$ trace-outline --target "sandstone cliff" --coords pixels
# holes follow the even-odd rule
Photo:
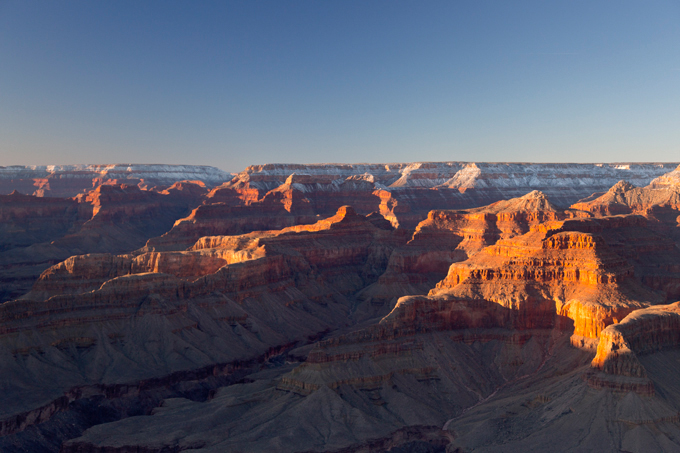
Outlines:
[[[16,194],[0,197],[0,212],[3,218],[0,228],[5,228],[6,234],[0,248],[0,279],[3,288],[0,301],[18,297],[26,292],[40,274],[48,267],[73,255],[102,252],[119,253],[135,250],[143,245],[149,237],[160,235],[169,229],[177,218],[184,215],[201,200],[207,190],[202,183],[182,182],[174,185],[162,192],[143,190],[136,186],[120,185],[104,185],[71,199],[43,198]]]
[[[639,283],[634,277],[634,268],[629,262],[615,253],[602,237],[593,232],[626,227],[632,220],[614,218],[598,220],[593,219],[550,222],[532,227],[529,233],[506,240],[501,240],[465,261],[452,264],[446,277],[430,293],[430,298],[403,298],[383,322],[397,326],[407,325],[418,330],[426,329],[459,328],[471,317],[476,327],[492,327],[499,326],[520,329],[559,327],[573,330],[573,343],[586,346],[595,344],[599,332],[609,324],[620,321],[633,310],[660,302],[662,298]],[[496,304],[505,309],[490,312],[479,306],[482,301],[491,307]],[[467,315],[465,307],[471,304],[472,313]]]
[[[102,254],[73,257],[47,270],[28,297],[0,305],[0,353],[6,358],[1,362],[0,385],[12,391],[6,392],[2,412],[3,420],[19,412],[44,405],[76,386],[122,384],[181,371],[257,357],[272,348],[298,341],[326,330],[347,325],[354,303],[353,294],[372,283],[383,273],[392,250],[403,243],[403,236],[396,234],[388,222],[358,215],[349,207],[341,207],[336,215],[308,226],[297,226],[279,231],[257,232],[235,237],[205,237],[185,252],[152,252],[117,256]],[[30,385],[16,386],[16,382],[41,382],[41,375],[53,375],[51,383],[41,383],[39,390]]]
[[[493,244],[501,238],[510,238],[528,232],[531,226],[550,220],[563,219],[581,214],[577,212],[558,210],[542,192],[534,191],[522,197],[498,202],[487,206],[466,210],[431,210],[426,219],[419,224],[407,245],[398,249],[392,254],[387,270],[376,284],[366,290],[363,295],[375,304],[390,301],[391,307],[399,296],[425,294],[444,278],[451,263],[465,260],[485,247]]]
[[[638,357],[667,349],[674,349],[680,347],[680,301],[669,305],[661,305],[634,311],[617,324],[611,325],[601,332],[596,355],[592,362],[592,368],[603,372],[590,378],[590,382],[595,386],[634,390],[640,393],[653,394],[655,389],[648,377],[647,372]]]
[[[23,194],[54,197],[72,197],[95,188],[103,184],[116,184],[139,185],[144,188],[160,187],[166,188],[178,181],[187,180],[200,181],[212,187],[230,179],[232,175],[214,167],[206,166],[174,165],[112,164],[114,165],[59,165],[37,166],[16,166],[0,167],[0,194],[7,194],[17,190]]]
[[[140,190],[139,186],[109,186],[74,199],[78,212],[94,230],[115,238],[106,228],[143,219],[144,203],[161,218],[164,208],[155,202],[186,194],[186,212],[169,232],[135,251],[78,254],[48,268],[25,297],[0,306],[0,386],[4,391],[0,429],[0,449],[33,432],[47,433],[80,408],[119,406],[147,400],[144,415],[97,425],[61,447],[63,451],[286,450],[368,451],[377,445],[401,447],[421,441],[438,448],[497,451],[560,450],[645,451],[640,446],[671,450],[677,448],[680,390],[673,378],[678,364],[676,306],[655,305],[674,300],[680,287],[680,255],[671,233],[672,224],[658,206],[672,210],[671,201],[637,209],[634,187],[621,182],[609,192],[610,198],[591,197],[569,210],[557,207],[540,191],[477,208],[471,206],[548,180],[561,201],[579,192],[559,186],[580,178],[634,173],[635,167],[607,166],[589,176],[577,167],[449,163],[384,166],[256,166],[208,192],[201,184],[181,183],[164,190]],[[667,195],[674,190],[668,176],[640,192]],[[204,386],[204,397],[187,396],[176,389]],[[412,231],[406,229],[433,205],[435,209]],[[150,397],[149,387],[168,388]],[[215,383],[232,375],[227,388]],[[338,206],[355,198],[356,208]],[[247,379],[235,375],[249,366]],[[650,165],[647,177],[660,168]]]

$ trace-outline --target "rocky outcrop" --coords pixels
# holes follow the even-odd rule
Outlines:
[[[427,219],[418,225],[412,242],[416,243],[447,240],[443,245],[456,247],[465,251],[468,257],[501,239],[506,239],[527,233],[532,226],[549,221],[561,220],[580,215],[578,211],[563,211],[554,206],[542,192],[534,191],[521,197],[497,202],[487,206],[467,210],[449,211],[436,210],[429,213]],[[451,236],[462,239],[455,244],[451,243]]]
[[[600,333],[600,340],[597,350],[597,354],[592,362],[592,367],[607,376],[595,376],[590,379],[604,387],[625,387],[625,384],[641,386],[646,384],[646,393],[653,392],[653,387],[647,379],[647,372],[639,360],[639,356],[650,354],[666,349],[680,347],[680,301],[672,304],[656,306],[634,311],[619,323],[611,325]]]
[[[149,237],[159,235],[170,228],[177,217],[185,215],[191,207],[198,203],[207,191],[203,183],[194,183],[185,181],[174,185],[162,192],[142,190],[138,186],[118,185],[103,185],[87,193],[70,199],[46,198],[17,194],[0,196],[0,212],[3,218],[0,228],[6,233],[0,243],[0,301],[12,299],[25,294],[43,270],[73,255],[101,252],[119,253],[133,250],[142,246]]]
[[[38,166],[16,166],[0,167],[0,194],[8,194],[15,190],[25,194],[54,197],[73,197],[81,193],[89,191],[103,184],[115,184],[139,185],[144,188],[160,187],[166,188],[180,180],[201,181],[212,188],[230,179],[232,175],[211,166],[119,164],[112,165],[60,165]]]
[[[354,175],[371,175],[378,184],[391,189],[446,187],[461,192],[477,189],[510,190],[504,199],[521,196],[533,190],[542,190],[552,199],[561,192],[576,192],[598,187],[606,190],[619,180],[626,179],[637,185],[644,185],[675,168],[678,164],[646,164],[642,163],[620,164],[559,164],[503,163],[435,162],[418,162],[412,163],[372,164],[271,164],[250,166],[236,176],[239,180],[247,181],[253,186],[267,190],[271,190],[281,185],[291,174],[308,175],[329,180],[345,179]],[[598,190],[592,190],[588,195]]]
[[[653,188],[666,188],[677,189],[680,185],[680,164],[676,169],[670,172],[664,174],[656,178],[650,182],[649,186]]]
[[[200,438],[206,450],[251,450],[318,451],[320,444],[325,451],[372,451],[391,444],[379,440],[388,438],[407,448],[405,441],[421,440],[426,445],[445,446],[457,436],[443,428],[449,417],[458,415],[493,394],[495,388],[527,372],[539,368],[553,342],[544,335],[537,334],[533,341],[520,345],[497,340],[484,341],[483,349],[450,340],[446,335],[425,334],[402,341],[387,341],[336,346],[323,343],[310,354],[309,360],[299,366],[292,365],[277,372],[261,373],[241,384],[220,390],[212,400],[203,404],[181,399],[169,399],[151,415],[94,427],[65,445],[65,451],[105,451],[117,448],[190,448]],[[261,436],[263,418],[266,422],[267,436]],[[441,428],[423,431],[423,425]],[[413,433],[400,441],[400,433]]]
[[[620,181],[603,194],[597,194],[573,204],[571,208],[590,212],[602,216],[634,213],[647,216],[654,219],[655,210],[667,210],[680,211],[680,183],[671,184],[675,179],[671,176],[664,176],[657,179],[665,183],[657,182],[644,187],[637,187],[625,181]],[[679,172],[677,170],[668,175]]]
[[[47,268],[26,296],[0,305],[0,430],[29,437],[70,419],[72,407],[104,397],[108,404],[129,404],[129,396],[146,398],[143,388],[176,381],[173,377],[199,380],[267,356],[259,371],[229,387],[207,389],[201,401],[171,395],[162,405],[146,405],[145,415],[96,426],[64,445],[64,451],[257,450],[297,451],[370,449],[374,439],[389,439],[416,426],[437,426],[436,435],[405,440],[450,443],[449,449],[544,450],[550,446],[532,433],[548,433],[572,450],[595,447],[602,432],[615,449],[633,451],[628,432],[679,420],[673,401],[680,387],[663,375],[675,358],[653,366],[658,356],[675,353],[677,307],[655,305],[672,299],[680,287],[680,257],[663,210],[673,208],[666,202],[639,209],[634,201],[635,188],[622,182],[612,189],[605,208],[594,208],[597,195],[566,211],[547,199],[563,201],[615,174],[658,176],[659,166],[602,166],[587,176],[584,166],[504,164],[433,163],[389,166],[256,166],[214,189],[187,181],[153,189],[143,184],[106,184],[69,201],[81,223],[48,244],[63,251],[82,251]],[[136,250],[130,245],[163,223],[171,230]],[[537,189],[548,180],[546,192],[524,190],[517,198],[498,201],[525,187]],[[651,190],[672,193],[667,177]],[[34,243],[35,257],[53,247]],[[85,253],[106,250],[118,246],[122,253]],[[584,182],[577,189],[565,186],[576,180]],[[565,423],[580,427],[577,435]],[[183,213],[170,212],[181,204]]]
[[[36,243],[51,241],[65,235],[80,219],[78,202],[72,199],[42,198],[21,194],[15,191],[8,195],[0,195],[0,252],[19,247],[26,247]]]
[[[171,227],[176,218],[181,217],[200,201],[207,191],[203,183],[194,183],[185,181],[174,185],[161,192],[142,190],[137,186],[119,185],[102,185],[89,192],[70,199],[44,198],[14,194],[0,199],[0,211],[5,219],[0,228],[9,228],[4,244],[5,250],[0,252],[0,281],[4,283],[2,301],[25,294],[38,277],[46,268],[71,256],[90,253],[121,253],[134,250],[142,246],[149,237],[160,235]]]
[[[625,237],[614,238],[610,233],[608,241],[616,246],[617,252],[634,263],[638,275],[646,285],[664,292],[668,301],[675,300],[680,297],[680,247],[680,187],[677,183],[678,169],[658,178],[646,187],[636,187],[624,181],[619,182],[603,195],[596,194],[572,206],[572,208],[587,211],[597,216],[619,214],[634,214],[644,217],[647,221],[644,226],[645,231],[629,229]],[[655,233],[649,233],[651,228]]]
[[[453,263],[465,260],[485,247],[493,244],[501,238],[510,238],[528,232],[531,226],[547,221],[561,219],[581,213],[560,210],[550,203],[545,195],[537,190],[519,198],[497,202],[488,206],[467,210],[431,210],[426,219],[419,224],[407,245],[398,249],[392,254],[387,270],[375,285],[365,291],[364,297],[369,298],[373,304],[389,301],[395,301],[399,297],[407,295],[425,294],[444,278],[449,267]]]
[[[467,324],[471,327],[500,327],[523,329],[558,327],[573,332],[572,340],[575,345],[586,346],[596,344],[599,333],[608,325],[620,321],[631,311],[662,301],[661,297],[643,286],[635,279],[633,266],[611,249],[597,231],[623,229],[632,222],[637,222],[636,218],[614,218],[599,220],[591,219],[550,222],[534,226],[529,233],[509,239],[501,240],[464,261],[452,264],[446,277],[430,293],[429,297],[413,297],[400,299],[393,311],[382,322],[400,329],[409,328],[419,331],[464,328]]]
[[[284,186],[291,176],[293,186],[304,192],[318,214],[330,214],[323,211],[324,201],[351,196],[355,199],[373,206],[379,202],[378,211],[396,226],[413,228],[426,217],[429,211],[440,209],[467,209],[522,196],[534,190],[542,191],[554,202],[566,206],[595,192],[605,191],[623,177],[642,186],[676,166],[669,164],[610,164],[606,165],[578,164],[467,163],[463,162],[432,162],[427,163],[371,164],[323,164],[311,165],[289,164],[272,164],[252,166],[239,173],[230,184],[236,186],[245,184],[265,192]],[[360,212],[364,212],[356,200],[352,202]],[[363,187],[355,183],[358,178],[364,181]],[[348,181],[352,181],[353,188],[347,191]]]
[[[0,376],[19,376],[22,382],[40,381],[36,373],[50,373],[56,378],[36,393],[30,386],[6,393],[3,417],[37,406],[46,399],[54,399],[72,386],[128,382],[218,363],[249,359],[272,347],[290,343],[329,329],[344,326],[352,322],[349,316],[354,303],[353,294],[374,282],[383,273],[392,250],[405,242],[387,221],[359,215],[350,207],[341,207],[335,215],[311,225],[296,226],[279,231],[257,232],[235,237],[205,237],[188,250],[181,252],[148,252],[116,256],[103,254],[73,257],[47,270],[26,298],[0,304],[0,352],[6,359],[2,363]],[[38,360],[34,365],[25,368],[23,362]],[[13,387],[11,382],[0,379],[0,385]],[[83,364],[88,364],[79,372],[73,371]]]

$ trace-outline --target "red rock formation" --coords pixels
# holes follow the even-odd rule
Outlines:
[[[84,225],[53,242],[66,250],[125,247],[145,235],[134,231],[177,219],[169,212],[180,204],[192,213],[176,222],[172,231],[137,251],[120,254],[78,254],[45,270],[27,297],[0,305],[0,388],[7,389],[0,400],[0,429],[20,429],[63,409],[60,397],[71,388],[88,388],[99,385],[140,387],[139,381],[259,357],[267,350],[369,320],[389,309],[391,298],[404,295],[380,324],[329,338],[294,354],[308,359],[268,387],[266,398],[286,398],[299,406],[290,412],[318,415],[340,406],[349,420],[390,420],[386,434],[423,417],[437,427],[543,369],[546,379],[561,380],[556,364],[563,356],[582,366],[588,353],[567,347],[569,336],[577,347],[600,344],[592,373],[585,378],[592,387],[654,393],[636,356],[678,343],[674,320],[630,328],[635,311],[680,292],[680,256],[662,228],[654,229],[671,205],[656,204],[636,215],[625,194],[633,189],[622,184],[606,208],[561,211],[538,192],[481,208],[454,211],[441,209],[487,198],[514,181],[497,173],[496,189],[484,189],[484,166],[467,166],[435,188],[424,186],[444,174],[439,164],[404,167],[392,182],[372,174],[353,175],[288,173],[288,165],[269,169],[281,174],[249,173],[208,192],[201,184],[182,182],[163,190],[108,184],[72,200]],[[72,443],[70,448],[110,448],[103,438]],[[533,395],[528,406],[545,405],[544,416],[552,416],[547,404],[555,395]],[[407,228],[430,206],[439,206],[411,235]],[[159,448],[181,445],[170,434]],[[357,208],[335,207],[349,199],[357,200]],[[617,202],[625,215],[589,218],[618,211]],[[319,214],[332,209],[335,215],[322,219]],[[312,399],[327,409],[310,408]],[[137,450],[146,444],[138,441],[129,446]],[[181,448],[199,445],[184,441]]]
[[[0,193],[5,194],[10,193],[14,190],[41,197],[72,197],[95,188],[103,184],[118,185],[122,184],[137,185],[145,189],[157,186],[165,188],[170,186],[177,181],[186,180],[198,180],[213,187],[231,178],[231,175],[213,167],[201,166],[155,165],[127,164],[115,164],[111,165],[57,165],[24,167],[20,166],[0,167]]]
[[[72,199],[40,198],[21,194],[15,191],[8,195],[0,195],[0,252],[13,248],[28,246],[35,243],[53,240],[63,235],[79,220],[78,211],[78,202]]]
[[[176,218],[185,215],[190,208],[198,204],[207,191],[202,183],[193,183],[185,181],[174,185],[163,192],[145,191],[136,186],[120,185],[102,185],[89,192],[70,199],[43,198],[14,194],[0,201],[0,212],[3,218],[0,228],[10,228],[5,237],[4,252],[0,247],[0,281],[8,281],[7,286],[3,286],[2,300],[15,298],[25,293],[42,271],[51,265],[73,255],[101,252],[119,253],[134,250],[143,245],[149,237],[160,235],[169,229]]]
[[[596,166],[553,164],[518,164],[442,162],[436,163],[370,164],[320,164],[316,165],[274,164],[252,166],[237,175],[227,186],[235,188],[246,185],[263,193],[287,186],[301,190],[316,214],[328,215],[341,205],[350,203],[361,213],[378,211],[396,227],[412,229],[432,210],[451,209],[467,209],[522,195],[538,188],[563,204],[570,204],[588,194],[612,185],[614,175],[626,173],[636,181],[647,183],[668,169],[663,165],[640,165]],[[362,180],[364,184],[358,185],[356,180]]]
[[[600,331],[608,325],[619,321],[632,311],[660,301],[660,297],[646,289],[633,278],[633,267],[609,248],[603,238],[588,231],[612,230],[618,222],[620,228],[637,219],[614,218],[610,220],[576,220],[546,223],[534,226],[528,234],[505,240],[484,249],[466,261],[452,264],[446,277],[430,293],[430,297],[400,299],[394,310],[383,322],[401,328],[412,326],[416,331],[461,328],[469,323],[471,327],[493,327],[498,326],[525,329],[554,326],[574,329],[573,344],[586,345],[594,343]],[[504,309],[494,308],[494,303]]]
[[[667,300],[676,300],[680,295],[680,248],[680,227],[678,221],[680,210],[680,185],[678,178],[679,170],[675,171],[656,179],[647,187],[638,188],[624,181],[620,181],[605,194],[596,194],[572,206],[572,208],[587,211],[597,215],[627,214],[634,213],[647,219],[644,232],[629,231],[626,237],[607,238],[609,243],[616,243],[617,252],[634,263],[638,275],[646,285],[666,293]],[[658,234],[650,234],[649,229],[653,230]]]
[[[597,194],[573,204],[571,208],[590,212],[602,216],[634,213],[648,216],[653,212],[653,208],[665,208],[676,211],[680,210],[680,184],[672,184],[668,182],[674,180],[666,176],[663,183],[653,183],[646,187],[636,187],[625,181],[620,181],[604,194]]]
[[[654,387],[638,357],[659,351],[680,346],[680,301],[672,304],[656,306],[634,311],[620,322],[609,326],[601,332],[596,355],[590,366],[602,373],[591,374],[588,378],[589,384],[597,388],[611,388],[623,391],[635,391],[641,394],[654,395]]]
[[[440,210],[430,211],[426,220],[419,224],[411,240],[406,246],[399,249],[391,256],[387,271],[375,286],[366,291],[365,297],[370,297],[372,302],[395,299],[403,295],[425,294],[439,281],[444,278],[449,267],[453,263],[465,260],[485,247],[493,244],[500,239],[506,239],[526,233],[534,226],[543,222],[585,215],[577,211],[562,211],[550,203],[545,195],[537,190],[522,197],[494,203],[488,206],[467,210]]]
[[[592,366],[608,374],[642,378],[647,376],[644,369],[637,359],[638,356],[680,346],[680,301],[669,305],[661,305],[635,311],[630,314],[619,323],[611,325],[601,332],[596,356],[592,362]]]
[[[676,169],[672,171],[658,177],[651,181],[652,182],[648,185],[653,188],[663,188],[678,189],[680,186],[680,164]]]
[[[497,202],[487,206],[467,210],[449,211],[436,210],[429,213],[427,219],[419,224],[412,242],[447,240],[451,236],[463,239],[451,242],[451,238],[442,245],[456,247],[466,252],[469,257],[484,247],[494,244],[498,239],[505,239],[527,233],[531,226],[549,221],[560,220],[571,217],[578,216],[579,212],[559,210],[551,203],[544,194],[538,191],[534,191],[522,197]]]
[[[195,366],[244,358],[268,348],[349,323],[348,314],[354,302],[352,295],[373,282],[383,273],[392,250],[406,240],[384,220],[358,215],[351,207],[341,207],[335,216],[312,225],[297,226],[278,231],[256,232],[241,236],[204,237],[190,249],[182,252],[146,252],[117,256],[98,254],[73,257],[47,270],[26,298],[0,305],[0,348],[14,358],[5,365],[10,368],[24,357],[36,355],[44,358],[44,367],[48,367],[56,353],[64,363],[72,360],[54,351],[107,351],[105,365],[98,364],[87,378],[62,375],[51,389],[52,393],[67,384],[82,385],[82,379],[98,380],[96,369],[105,366],[107,376],[124,376],[128,379],[137,379]],[[134,372],[125,367],[131,358],[120,359],[117,345],[126,344],[133,348],[145,348],[143,319],[156,319],[150,332],[176,339],[179,349],[169,355],[164,369],[148,368],[132,359]],[[202,344],[206,329],[225,343],[215,350],[214,339]],[[191,360],[182,359],[186,346],[193,351]],[[102,207],[95,217],[107,212]]]
[[[202,205],[193,210],[189,216],[176,222],[172,230],[160,237],[151,239],[146,246],[147,250],[184,250],[202,236],[241,234],[259,230],[276,230],[295,225],[315,223],[320,216],[332,215],[338,208],[351,202],[360,214],[368,214],[378,210],[379,198],[373,195],[373,185],[371,178],[353,177],[342,180],[319,178],[293,174],[289,176],[283,184],[265,193],[261,199],[256,198],[260,192],[246,181],[236,180],[215,189],[210,193]]]

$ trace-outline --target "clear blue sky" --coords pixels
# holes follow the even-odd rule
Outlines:
[[[374,162],[462,160],[471,161],[680,161],[680,3],[676,1],[385,1],[81,1],[36,1],[0,0],[0,165],[134,162],[214,165],[228,171],[239,171],[247,165],[271,162]]]

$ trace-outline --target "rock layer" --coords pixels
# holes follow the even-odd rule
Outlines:
[[[415,329],[429,329],[430,321],[435,318],[434,329],[459,327],[468,318],[483,323],[489,321],[489,326],[473,324],[473,328],[501,326],[519,329],[554,327],[572,328],[574,344],[585,346],[595,343],[600,331],[609,324],[619,321],[632,311],[662,301],[661,297],[651,292],[634,279],[634,268],[623,258],[616,254],[596,232],[625,227],[637,219],[611,218],[550,222],[534,226],[529,233],[506,240],[501,240],[464,261],[452,264],[446,277],[431,292],[428,298],[401,298],[394,310],[383,322],[421,326]],[[491,311],[480,310],[478,301],[483,301],[489,308],[496,304],[506,309],[508,318],[498,318],[498,308]],[[475,307],[472,312],[480,314],[460,316],[468,305]]]
[[[639,360],[640,356],[654,353],[666,349],[677,348],[680,344],[680,301],[669,305],[661,305],[634,311],[619,323],[608,327],[601,332],[596,355],[592,362],[592,367],[606,374],[591,377],[591,381],[604,387],[609,387],[625,389],[630,388],[641,393],[653,394],[654,389],[648,378],[647,372]],[[639,388],[645,389],[640,392]]]
[[[138,186],[118,185],[102,185],[91,191],[71,199],[43,198],[16,194],[7,196],[0,196],[0,212],[4,219],[0,227],[7,233],[0,244],[0,280],[2,284],[0,292],[0,302],[25,294],[40,273],[48,267],[73,255],[101,252],[120,253],[134,250],[142,246],[149,237],[159,235],[168,230],[176,219],[186,214],[192,205],[196,205],[207,191],[202,183],[183,182],[174,185],[162,192],[142,190]]]
[[[30,195],[57,197],[73,197],[80,193],[86,192],[104,184],[118,184],[139,185],[145,188],[159,186],[167,188],[177,181],[188,180],[200,181],[212,187],[232,178],[231,175],[214,167],[206,166],[174,165],[112,164],[114,165],[60,165],[38,166],[16,166],[0,167],[0,194],[8,194],[15,190]]]
[[[310,225],[233,237],[205,237],[187,251],[142,253],[134,255],[89,255],[74,257],[48,270],[25,299],[0,304],[0,353],[3,357],[0,384],[5,391],[3,419],[18,411],[45,404],[74,386],[132,382],[213,364],[250,359],[273,347],[300,340],[328,329],[347,325],[354,301],[352,295],[373,282],[384,272],[391,250],[404,243],[388,222],[358,215],[350,207],[342,207],[335,216]],[[22,389],[15,382],[31,383],[45,374],[53,375],[53,381],[36,391],[29,385]]]

